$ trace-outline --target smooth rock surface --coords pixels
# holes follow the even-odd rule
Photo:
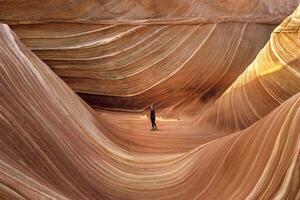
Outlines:
[[[300,21],[300,6],[291,15],[282,20],[296,6],[296,1],[176,1],[165,4],[161,1],[89,1],[48,1],[43,4],[38,1],[7,1],[0,4],[0,20],[10,25],[0,24],[0,199],[59,199],[86,200],[119,199],[174,199],[241,200],[300,199]],[[151,132],[145,108],[154,102],[158,108],[158,132]],[[177,17],[200,17],[214,19],[230,15],[230,21],[215,23],[184,23]],[[137,111],[133,112],[106,111],[98,108]],[[279,19],[284,21],[278,26],[274,26]],[[79,19],[86,22],[74,23]],[[28,12],[34,7],[36,12]],[[174,15],[166,11],[174,10]],[[65,22],[52,22],[59,19]],[[257,22],[263,19],[263,24]]]
[[[200,0],[171,0],[163,1],[117,0],[61,1],[57,0],[40,3],[40,1],[14,1],[5,1],[0,4],[0,21],[9,24],[24,44],[46,63],[76,92],[93,107],[119,110],[142,111],[153,103],[162,111],[161,115],[165,117],[182,117],[202,114],[202,108],[219,97],[250,64],[269,39],[273,29],[278,24],[295,9],[299,2],[298,0],[283,1],[279,0],[241,0],[237,1],[227,0],[216,0],[212,1]]]

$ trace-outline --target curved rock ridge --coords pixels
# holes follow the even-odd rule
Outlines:
[[[76,23],[51,23],[49,24],[11,26],[23,43],[33,51],[36,55],[50,66],[54,72],[60,76],[70,87],[92,106],[97,107],[113,109],[142,110],[154,103],[162,109],[180,104],[182,108],[187,103],[194,100],[197,105],[203,105],[219,96],[253,60],[259,51],[267,41],[274,26],[270,25],[239,23],[232,23],[192,25],[136,26],[80,24]],[[69,26],[66,31],[64,26]],[[258,35],[253,35],[254,30]]]
[[[241,0],[237,2],[232,0],[190,0],[170,1],[118,0],[60,1],[56,0],[42,3],[38,1],[13,1],[3,1],[0,5],[0,21],[8,23],[24,44],[40,58],[76,92],[87,102],[95,108],[103,108],[113,110],[143,111],[153,103],[159,108],[161,116],[181,118],[185,117],[196,116],[201,113],[227,89],[255,58],[257,54],[267,42],[274,27],[295,9],[299,1],[295,0],[284,1],[278,0]]]
[[[206,123],[212,119],[211,123],[221,127],[230,132],[247,127],[256,121],[262,118],[271,111],[292,96],[300,91],[300,66],[300,51],[297,50],[300,48],[299,27],[299,7],[291,16],[285,19],[283,23],[276,28],[272,34],[270,40],[260,52],[252,63],[222,95],[212,106],[201,120],[201,123]],[[234,109],[238,107],[240,109]]]
[[[299,33],[299,10],[297,10],[273,31],[270,40],[259,53],[256,58],[228,89],[223,92],[219,98],[215,92],[219,87],[224,88],[224,85],[218,84],[210,87],[211,81],[215,81],[214,77],[218,76],[218,69],[210,68],[205,68],[205,76],[198,75],[202,72],[197,67],[199,74],[194,72],[195,76],[200,76],[202,81],[198,88],[206,86],[210,89],[201,97],[202,104],[199,103],[197,93],[184,93],[184,95],[171,95],[174,99],[178,98],[180,103],[175,103],[175,106],[168,106],[160,113],[163,116],[170,112],[176,117],[180,116],[181,120],[160,119],[159,123],[162,128],[162,130],[158,136],[149,135],[148,128],[143,128],[148,126],[146,118],[142,116],[137,117],[125,115],[121,115],[118,113],[112,115],[100,112],[99,116],[100,120],[107,120],[107,126],[108,131],[104,133],[119,145],[131,151],[152,152],[184,152],[211,141],[224,136],[246,128],[263,118],[289,98],[300,92],[300,83],[299,79],[300,75],[299,63],[300,55],[298,49],[300,48]],[[196,121],[190,121],[186,116],[186,112],[191,112],[196,113]],[[152,99],[156,97],[148,95]]]
[[[213,132],[216,138],[198,144],[195,148],[177,152],[173,142],[157,143],[157,152],[145,152],[126,148],[117,141],[118,133],[110,133],[110,125],[105,115],[100,112],[101,116],[80,98],[43,62],[22,43],[7,25],[0,24],[0,185],[0,197],[4,199],[73,199],[77,200],[122,199],[213,199],[219,200],[230,199],[242,200],[247,199],[300,199],[300,183],[299,179],[300,167],[300,104],[299,81],[299,43],[300,9],[298,9],[273,32],[270,40],[254,61],[220,97],[214,101],[209,98],[205,98],[211,105],[200,119],[204,127],[198,127],[198,138],[206,137]],[[221,24],[205,25],[195,25],[187,38],[196,37],[195,33],[202,28],[208,29],[207,40]],[[170,136],[181,149],[190,145],[181,137],[182,133],[175,130]],[[151,145],[155,137],[164,142],[164,134],[155,136],[135,139],[144,140]],[[239,26],[247,28],[245,24],[234,24],[233,33],[243,30]],[[127,143],[138,149],[138,145],[129,137]],[[74,28],[72,34],[76,37],[81,35]],[[114,27],[97,27],[102,31]],[[125,32],[129,31],[131,27],[125,27]],[[66,33],[61,28],[60,35]],[[217,118],[216,122],[212,123],[213,117]],[[229,41],[227,45],[236,43]],[[194,49],[192,44],[188,49]],[[228,52],[233,51],[228,46]],[[205,129],[206,135],[201,134]]]

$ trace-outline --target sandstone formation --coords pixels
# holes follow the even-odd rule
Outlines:
[[[300,7],[296,8],[298,2],[273,0],[267,1],[220,1],[158,1],[133,0],[119,1],[61,1],[56,0],[43,3],[39,1],[8,1],[0,4],[0,21],[7,24],[0,24],[0,199],[70,199],[74,200],[125,199],[200,199],[239,200],[300,199]],[[155,104],[159,112],[159,131],[151,134],[148,128],[148,120],[143,111],[151,104]],[[296,9],[290,16],[286,16]]]
[[[129,0],[97,1],[93,0],[85,1],[64,1],[54,0],[42,4],[38,1],[9,1],[0,5],[0,20],[10,25],[24,44],[46,63],[76,92],[93,107],[123,110],[130,110],[141,111],[153,103],[162,110],[171,107],[177,107],[171,111],[182,117],[194,110],[201,111],[204,104],[211,102],[223,93],[254,59],[257,54],[267,42],[274,27],[296,8],[298,1],[294,0],[285,1],[277,0],[244,0],[240,1],[222,0],[207,1],[203,0],[167,1],[156,0],[152,1]],[[174,115],[167,111],[162,115],[167,116]]]

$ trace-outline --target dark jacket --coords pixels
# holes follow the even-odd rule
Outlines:
[[[150,116],[151,119],[155,119],[155,110],[153,109],[151,109]]]

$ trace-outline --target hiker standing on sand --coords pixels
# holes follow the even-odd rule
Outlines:
[[[153,131],[157,130],[157,127],[155,121],[156,116],[155,115],[155,109],[153,105],[151,105],[150,110],[151,108],[150,112],[150,116],[152,127],[151,131]]]

